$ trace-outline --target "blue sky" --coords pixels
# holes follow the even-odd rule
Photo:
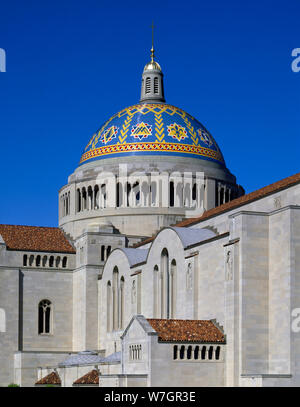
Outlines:
[[[165,93],[167,102],[183,109],[194,116],[208,128],[220,146],[228,167],[247,193],[300,171],[299,158],[300,136],[300,74],[292,71],[292,50],[300,47],[300,1],[255,0],[251,2],[211,0],[203,2],[198,0],[149,2],[135,1],[74,1],[62,0],[26,1],[2,0],[0,7],[0,47],[6,51],[7,60],[6,73],[0,72],[0,131],[2,150],[0,165],[1,176],[0,223],[58,226],[57,213],[58,191],[77,166],[83,149],[92,135],[108,117],[125,107],[138,102],[140,94],[140,79],[143,68],[149,59],[151,44],[151,24],[154,19],[156,56],[165,74]]]

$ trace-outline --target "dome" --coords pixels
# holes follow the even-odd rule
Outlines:
[[[80,162],[81,165],[95,160],[102,160],[108,158],[131,156],[145,156],[150,155],[191,157],[214,162],[225,167],[223,156],[216,142],[204,126],[193,117],[184,111],[174,106],[164,103],[141,103],[125,108],[108,119],[94,134],[87,145],[82,155]]]
[[[161,71],[161,68],[159,64],[155,61],[150,61],[152,62],[147,63],[144,68],[144,72],[147,71],[152,70],[156,70]]]

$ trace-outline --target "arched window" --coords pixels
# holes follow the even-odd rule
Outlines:
[[[101,247],[101,261],[105,261],[105,247],[103,244]]]
[[[193,184],[192,193],[192,200],[195,201],[197,197],[197,184],[195,183]]]
[[[169,289],[170,293],[169,295],[169,299],[170,307],[169,305],[170,311],[170,318],[174,319],[175,318],[176,304],[176,282],[177,266],[176,261],[174,258],[171,263],[170,281],[170,285]]]
[[[60,260],[61,260],[59,255],[56,259],[55,266],[56,264],[56,268],[58,268],[60,265]]]
[[[80,189],[77,189],[77,212],[80,212],[81,210],[81,193]]]
[[[170,317],[170,287],[169,264],[169,257],[167,249],[163,249],[162,253],[161,254],[161,287],[160,293],[161,297],[160,301],[161,307],[161,318],[165,318],[169,319]]]
[[[153,272],[153,312],[154,318],[158,318],[160,317],[159,312],[160,308],[159,299],[159,291],[160,293],[159,285],[160,281],[159,280],[159,270],[157,265],[155,265]]]
[[[47,257],[48,256],[44,255],[42,261],[42,266],[45,267],[47,263]]]
[[[27,266],[27,256],[26,253],[23,257],[23,266]]]
[[[100,207],[102,208],[106,208],[106,184],[102,184],[100,190]]]
[[[30,255],[29,260],[29,266],[32,266],[34,262],[34,256],[32,255]]]
[[[125,286],[125,282],[124,277],[121,277],[120,282],[120,313],[119,324],[119,328],[122,329],[124,328],[124,316],[125,298],[125,294],[124,290]]]
[[[220,353],[221,347],[219,346],[216,347],[215,355],[215,359],[218,360],[220,359]]]
[[[117,267],[115,267],[113,271],[113,284],[112,288],[113,300],[113,329],[116,330],[119,328],[119,272]]]
[[[206,359],[206,346],[203,346],[201,350],[201,359],[204,360]]]
[[[108,281],[107,286],[107,314],[107,330],[109,333],[112,329],[112,292],[111,283],[112,282]]]
[[[94,203],[93,205],[94,209],[99,209],[99,203],[98,205],[99,197],[99,186],[97,185],[95,185],[94,190]]]
[[[139,182],[135,182],[132,188],[133,200],[132,204],[135,206],[139,205],[140,201],[140,187]]]
[[[194,353],[194,359],[197,360],[199,359],[199,346],[195,346]]]
[[[67,267],[67,257],[65,257],[67,256],[63,257],[62,262],[62,267],[65,268]]]
[[[191,359],[192,355],[192,346],[190,346],[192,345],[188,346],[187,351],[187,359]]]
[[[36,267],[39,267],[41,262],[41,257],[39,254],[36,258]]]
[[[154,93],[156,94],[160,93],[159,92],[158,77],[155,77],[154,80]]]
[[[108,246],[106,250],[106,257],[107,259],[111,251],[111,246]]]
[[[213,356],[213,346],[210,346],[209,348],[208,355],[208,359],[211,360]]]
[[[119,181],[116,185],[116,207],[121,207],[122,205],[123,200],[122,185]]]
[[[173,359],[176,360],[178,356],[177,354],[178,352],[178,347],[176,344],[173,348]]]
[[[51,322],[52,314],[51,316],[52,309],[52,305],[50,301],[48,300],[43,300],[39,303],[38,312],[38,333],[41,334],[50,334],[51,332]]]
[[[174,183],[172,180],[169,185],[169,205],[170,207],[174,207]]]
[[[127,207],[130,207],[131,205],[131,198],[130,200],[131,194],[131,186],[127,181],[126,186],[127,202]]]
[[[68,216],[70,213],[70,192],[68,192]]]
[[[148,77],[146,78],[146,82],[145,93],[147,94],[151,92],[151,81],[150,77]]]
[[[50,256],[49,261],[49,267],[53,267],[54,263],[54,256]]]
[[[186,207],[190,207],[191,205],[191,185],[188,183],[187,183],[184,188],[184,206]]]
[[[93,210],[94,209],[93,204],[94,203],[93,200],[93,188],[90,186],[89,186],[87,191],[88,199],[88,208],[89,210]]]
[[[184,359],[185,355],[185,347],[183,344],[180,348],[180,359]]]

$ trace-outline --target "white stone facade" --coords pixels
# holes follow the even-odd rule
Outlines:
[[[10,237],[0,235],[0,387],[14,383],[30,387],[53,371],[57,373],[63,386],[70,387],[78,379],[95,368],[99,374],[99,386],[164,386],[300,386],[300,330],[298,323],[300,312],[300,174],[247,196],[224,164],[194,157],[150,155],[93,160],[78,167],[59,191],[59,226],[72,250],[52,249],[46,240],[45,246],[24,241],[12,247]],[[149,319],[209,321],[226,337],[223,343],[205,338],[163,341],[156,330],[149,324]]]

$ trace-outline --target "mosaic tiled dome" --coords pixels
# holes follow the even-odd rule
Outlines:
[[[84,164],[90,161],[116,157],[148,155],[174,156],[190,157],[212,161],[225,166],[225,163],[221,152],[216,142],[204,126],[193,117],[179,108],[163,103],[141,103],[129,107],[122,110],[111,117],[97,130],[88,143],[80,160],[80,164]]]

